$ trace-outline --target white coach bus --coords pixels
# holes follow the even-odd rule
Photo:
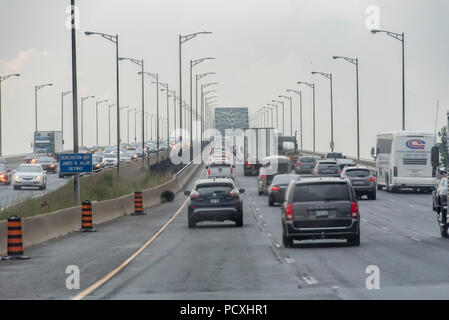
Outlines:
[[[431,150],[437,141],[434,133],[429,131],[399,131],[393,132],[381,133],[377,135],[377,145],[376,150],[372,149],[371,154],[375,157],[377,177],[377,186],[379,190],[385,187],[387,191],[395,191],[405,188],[411,188],[417,191],[431,192],[435,185],[435,179],[432,175]]]

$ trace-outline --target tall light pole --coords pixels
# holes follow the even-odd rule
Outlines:
[[[282,134],[285,135],[285,119],[284,115],[285,117],[284,110],[285,112],[284,107],[284,101],[278,100],[272,100],[272,102],[277,103],[282,105]]]
[[[70,91],[63,91],[61,95],[61,130],[63,139],[62,140],[63,146],[65,142],[64,137],[64,97],[72,92]]]
[[[0,156],[2,156],[3,155],[2,150],[2,85],[1,83],[11,77],[18,77],[21,75],[19,74],[9,74],[11,75],[1,76],[0,77]]]
[[[205,113],[203,101],[203,93],[201,90],[201,107],[200,105],[201,112],[201,117],[200,115],[201,122],[200,135],[201,151],[201,155],[203,152],[203,133],[205,130],[205,123],[204,119],[205,117]],[[207,76],[210,75],[217,74],[214,72],[208,72],[206,73],[200,74],[195,76],[196,82],[195,88],[196,92],[196,109],[198,109],[197,100],[198,100],[197,96],[198,92],[198,81]],[[202,89],[212,85],[216,85],[219,84],[215,82],[213,83],[207,83],[205,87],[202,84]]]
[[[276,108],[276,124],[275,128],[279,130],[279,117],[278,106],[277,104],[269,103],[268,102],[267,106],[272,106],[270,107]],[[274,120],[273,121],[274,123]],[[274,124],[273,125],[274,127]]]
[[[289,92],[297,94],[299,97],[299,112],[300,118],[299,116],[300,124],[300,142],[301,148],[299,149],[303,150],[303,134],[302,115],[302,92],[297,90],[287,89],[287,92]]]
[[[164,88],[160,90],[162,91],[166,91],[166,109],[167,119],[166,117],[167,125],[166,131],[167,137],[167,151],[170,144],[169,141],[170,134],[169,131],[169,88],[168,83],[160,83],[160,85]]]
[[[95,98],[95,96],[86,96],[81,98],[81,146],[85,147],[84,146],[84,110],[84,101]]]
[[[35,131],[37,132],[38,127],[37,126],[37,118],[38,102],[37,95],[38,91],[45,87],[54,85],[50,83],[46,84],[40,85],[35,86]]]
[[[73,118],[72,116],[73,128],[73,149],[74,153],[78,153],[79,151],[78,141],[79,137],[78,126],[78,101],[77,78],[77,61],[76,38],[76,20],[75,9],[77,8],[75,5],[75,0],[71,0],[71,40],[72,80],[72,104],[73,112],[72,110]],[[74,176],[74,204],[79,206],[80,202],[80,182],[79,180],[80,176],[78,172]]]
[[[332,152],[334,151],[334,147],[335,147],[334,143],[334,139],[333,128],[334,128],[333,121],[333,80],[332,73],[316,72],[315,71],[310,73],[313,75],[318,74],[323,76],[329,79],[330,81],[330,97],[331,117],[331,137],[330,148]]]
[[[99,105],[103,103],[108,102],[108,100],[101,100],[96,102],[96,145],[99,146],[99,133],[98,116],[98,109]]]
[[[383,30],[374,29],[370,31],[374,34],[379,33],[385,33],[391,37],[397,40],[401,41],[402,45],[402,130],[405,130],[405,57],[404,59],[405,51],[405,34],[403,33],[400,34],[389,31]]]
[[[157,139],[156,143],[157,147],[157,160],[159,160],[159,121],[157,120],[159,117],[159,75],[158,73],[140,72],[138,73],[140,74],[147,75],[157,81],[151,83],[156,84],[156,123]]]
[[[189,79],[190,85],[190,105],[193,106],[193,94],[192,73],[193,67],[207,60],[212,60],[216,58],[210,57],[206,57],[208,58],[203,58],[195,60],[190,60],[190,75]],[[197,89],[197,79],[196,82],[196,86],[195,88],[196,94],[195,93],[196,98],[195,100],[196,124],[198,120],[198,103],[197,98],[198,100]],[[190,135],[190,139],[192,143],[190,150],[190,156],[192,160],[193,158],[193,130],[191,130]],[[193,124],[193,113],[191,113],[190,118],[191,128]],[[196,129],[196,140],[198,140],[197,127]]]
[[[359,105],[359,71],[358,58],[352,58],[341,56],[333,56],[333,59],[343,59],[348,62],[356,66],[356,103],[357,129],[357,159],[360,160],[360,126]]]
[[[313,152],[315,152],[315,138],[316,126],[315,107],[315,85],[314,83],[302,82],[296,82],[299,84],[303,84],[311,88],[312,88],[313,96]]]
[[[290,136],[294,135],[293,134],[292,125],[292,98],[291,96],[279,95],[280,98],[283,98],[289,100],[290,104]]]
[[[120,61],[126,60],[130,61],[135,64],[141,67],[141,72],[139,73],[141,76],[141,104],[142,120],[142,128],[141,132],[142,140],[142,146],[141,144],[142,150],[142,169],[144,169],[145,161],[145,155],[143,151],[144,151],[145,147],[145,126],[144,122],[145,120],[143,114],[144,116],[145,110],[145,101],[144,80],[144,60],[142,59],[123,58],[119,58]]]
[[[182,44],[192,39],[201,34],[210,34],[213,32],[202,31],[204,32],[198,32],[186,35],[179,35],[179,102],[180,119],[181,129],[181,133],[180,140],[182,146],[182,106],[183,102],[182,91]],[[193,150],[193,148],[191,152],[192,154]],[[181,152],[182,154],[182,150],[181,148]],[[190,159],[193,160],[193,158]]]
[[[117,104],[112,104],[108,106],[108,133],[109,131],[108,138],[108,146],[111,146],[111,108],[115,107],[116,105]]]
[[[120,86],[119,77],[119,38],[118,34],[114,35],[107,34],[95,32],[88,32],[84,32],[86,36],[94,35],[98,35],[111,42],[115,44],[116,50],[116,93],[117,115],[117,150],[118,148],[117,157],[117,174],[119,177],[120,171],[120,142],[121,144],[120,135],[120,99],[119,84]]]

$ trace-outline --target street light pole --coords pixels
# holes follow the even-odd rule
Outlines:
[[[299,84],[304,84],[311,88],[312,88],[313,96],[313,152],[315,152],[315,136],[316,128],[315,123],[316,125],[315,108],[315,85],[314,83],[300,82],[296,82]]]
[[[287,89],[287,92],[291,92],[297,94],[299,97],[299,102],[300,110],[299,108],[300,120],[300,142],[301,148],[299,149],[303,150],[303,142],[302,135],[303,137],[302,128],[303,130],[302,121],[302,92],[297,90]]]
[[[383,30],[374,29],[370,31],[374,34],[377,33],[385,33],[391,37],[397,40],[401,41],[402,45],[402,130],[405,130],[405,57],[404,59],[405,53],[405,34],[403,33],[400,34],[389,31]]]
[[[108,133],[109,131],[108,138],[108,146],[111,146],[111,108],[112,108],[117,105],[115,104],[111,104],[110,106],[109,104],[108,111]]]
[[[182,146],[182,111],[183,104],[182,89],[182,44],[194,38],[198,35],[203,34],[211,34],[211,32],[207,32],[206,31],[202,32],[199,32],[183,36],[184,35],[179,35],[179,102],[180,119],[181,129],[181,133],[180,140]],[[191,153],[192,155],[193,150],[192,148]],[[182,147],[181,148],[181,154],[182,152]],[[193,160],[193,158],[190,159]]]
[[[289,100],[290,104],[290,135],[291,137],[293,132],[292,129],[292,117],[293,119],[292,114],[292,98],[291,96],[279,95],[280,98],[284,98],[288,100]]]
[[[142,116],[145,112],[145,101],[144,80],[144,61],[143,59],[139,60],[140,59],[124,58],[119,58],[119,60],[127,60],[141,67],[141,72],[139,73],[141,76],[141,101],[142,105],[141,108]],[[144,152],[145,146],[145,140],[144,142],[145,133],[144,116],[143,115],[142,117],[142,131],[141,129],[142,143],[141,147],[142,149],[142,169],[144,169],[145,161],[145,156]],[[136,136],[136,132],[135,135]]]
[[[50,83],[48,84],[39,85],[35,86],[35,131],[36,133],[38,128],[37,125],[37,112],[38,108],[37,93],[38,91],[47,86],[51,86],[54,85]]]
[[[356,86],[357,106],[356,110],[357,122],[357,159],[360,160],[360,126],[359,105],[359,69],[358,58],[351,58],[340,56],[333,56],[333,59],[343,59],[348,62],[356,66]]]
[[[282,134],[285,135],[285,123],[284,119],[285,121],[284,108],[284,101],[276,100],[272,100],[272,102],[281,104],[282,106]]]
[[[61,130],[63,139],[62,140],[63,146],[64,144],[64,97],[72,92],[70,91],[64,91],[66,92],[62,92],[61,97]]]
[[[105,102],[108,102],[108,100],[101,100],[96,102],[96,145],[99,146],[99,134],[98,117],[98,109],[99,105]]]
[[[0,77],[0,156],[2,156],[3,155],[2,150],[2,87],[1,83],[11,77],[18,77],[21,75],[19,74],[9,74],[11,75],[1,76]]]
[[[330,148],[333,153],[334,149],[334,144],[333,125],[333,80],[332,73],[315,72],[311,72],[312,75],[317,74],[321,75],[329,79],[330,81],[330,97],[331,117],[331,137]]]
[[[112,35],[102,33],[92,32],[85,32],[86,36],[94,35],[98,35],[102,37],[115,44],[116,50],[116,93],[117,115],[117,177],[120,173],[120,145],[121,141],[120,136],[120,101],[119,97],[120,92],[119,87],[120,82],[119,81],[119,38],[118,34]]]
[[[169,130],[169,88],[168,83],[160,83],[160,85],[164,88],[160,90],[162,91],[166,91],[166,104],[167,120],[166,118],[167,124],[166,132],[167,134],[167,149],[168,151],[169,143],[169,135],[170,137]]]

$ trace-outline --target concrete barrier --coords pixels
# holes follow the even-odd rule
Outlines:
[[[81,206],[78,206],[46,214],[26,218],[22,219],[23,229],[23,240],[25,248],[34,245],[59,237],[66,235],[80,228],[81,224]],[[134,210],[134,193],[115,199],[92,202],[93,217],[94,225],[104,223],[125,215],[131,214]],[[154,206],[160,204],[160,196],[163,191],[169,190],[176,193],[183,189],[185,185],[202,165],[191,162],[179,173],[175,175],[168,181],[161,185],[143,190],[143,199],[145,208]],[[0,256],[5,255],[7,250],[7,222],[3,220],[0,224]],[[160,154],[160,160],[168,157],[167,153]],[[133,168],[127,166],[131,172]],[[139,163],[134,164],[139,167]]]

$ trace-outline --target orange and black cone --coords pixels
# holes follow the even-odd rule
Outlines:
[[[97,230],[93,228],[93,226],[92,205],[90,201],[87,200],[82,203],[82,215],[81,228],[77,231],[84,232],[96,232]]]
[[[7,220],[7,237],[8,235],[7,242],[7,255],[5,259],[17,260],[22,259],[29,259],[29,257],[24,255],[23,243],[22,234],[22,229],[21,218],[17,216],[10,216]]]
[[[135,197],[134,201],[135,205],[135,209],[134,213],[131,214],[133,215],[145,215],[145,213],[143,207],[143,196],[142,191],[135,191]]]

